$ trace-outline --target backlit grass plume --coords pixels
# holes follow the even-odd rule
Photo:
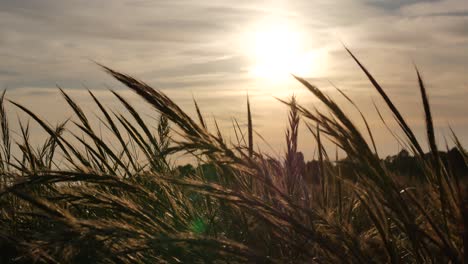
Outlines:
[[[453,133],[454,143],[463,160],[463,174],[457,173],[441,156],[436,140],[426,88],[418,71],[418,86],[425,115],[429,154],[424,153],[422,145],[388,95],[362,63],[348,50],[382,98],[392,113],[404,136],[401,140],[417,161],[420,177],[403,177],[393,170],[379,157],[373,135],[364,115],[357,106],[343,91],[338,91],[359,111],[367,130],[361,131],[346,111],[324,92],[303,78],[294,77],[327,107],[323,111],[302,106],[293,96],[290,100],[280,100],[290,108],[286,137],[286,151],[284,157],[278,159],[254,148],[251,106],[247,99],[247,132],[233,120],[236,142],[228,142],[217,128],[211,132],[198,105],[194,100],[198,121],[193,119],[165,94],[130,76],[102,66],[105,71],[140,96],[161,115],[156,125],[148,123],[129,101],[116,92],[111,91],[122,106],[123,112],[111,111],[90,91],[90,97],[99,109],[99,123],[110,132],[110,136],[102,137],[85,112],[63,89],[59,90],[76,117],[54,127],[26,107],[14,102],[6,104],[4,92],[0,98],[0,119],[2,135],[0,157],[0,247],[2,263],[136,263],[378,263],[467,263],[468,239],[468,201],[466,181],[467,152]],[[20,120],[19,139],[12,139],[5,108],[14,106],[27,114],[49,135],[44,143],[31,142],[29,124]],[[298,147],[299,125],[307,126],[317,146],[318,160],[306,166]],[[332,163],[322,142],[326,138],[347,154],[346,158]],[[175,166],[169,158],[175,154],[192,155],[199,165]],[[12,144],[19,148],[19,154],[12,155]]]

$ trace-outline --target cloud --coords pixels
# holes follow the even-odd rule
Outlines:
[[[432,3],[422,2],[415,4],[405,6],[402,10],[405,15],[430,15],[436,13],[447,13],[468,11],[468,7],[464,0],[440,0]]]
[[[371,5],[372,5],[389,10],[399,10],[407,6],[424,3],[433,4],[442,0],[394,0],[390,1],[384,0],[368,0],[367,2]]]
[[[0,85],[22,92],[31,100],[45,97],[40,95],[45,88],[53,88],[57,83],[65,88],[81,91],[86,86],[93,89],[105,89],[110,86],[119,89],[123,87],[103,73],[91,60],[97,61],[116,69],[133,75],[165,91],[191,110],[191,94],[199,98],[209,112],[223,115],[221,119],[227,121],[231,113],[242,113],[235,110],[244,101],[246,91],[263,99],[257,101],[258,121],[264,130],[278,129],[269,116],[270,110],[277,115],[285,108],[278,106],[272,110],[271,105],[278,104],[273,97],[303,91],[300,86],[292,82],[283,88],[253,80],[247,70],[253,60],[244,49],[247,42],[245,33],[253,31],[263,23],[289,24],[304,34],[304,46],[312,50],[321,50],[327,58],[321,67],[324,71],[310,79],[327,89],[328,78],[363,101],[375,96],[366,78],[344,51],[340,41],[348,45],[394,97],[410,104],[410,118],[416,120],[419,95],[415,87],[416,81],[412,62],[416,63],[423,73],[433,100],[445,118],[451,114],[462,124],[466,118],[459,115],[460,107],[450,106],[450,102],[468,101],[466,69],[468,65],[468,7],[465,0],[336,0],[297,0],[285,1],[247,0],[232,1],[140,0],[89,1],[85,0],[60,1],[56,0],[0,0]],[[304,95],[305,102],[313,102],[312,96]]]
[[[16,76],[20,73],[13,71],[8,70],[4,69],[6,70],[0,70],[0,77],[3,76]]]

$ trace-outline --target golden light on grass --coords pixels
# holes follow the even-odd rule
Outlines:
[[[361,119],[352,118],[344,105],[304,78],[296,77],[297,81],[323,105],[323,109],[302,105],[295,98],[279,100],[290,108],[285,136],[286,152],[276,157],[261,150],[256,143],[265,137],[255,131],[256,120],[247,98],[247,117],[239,120],[248,123],[246,127],[233,118],[234,140],[229,140],[216,125],[207,125],[203,113],[194,100],[196,115],[191,116],[160,90],[130,76],[102,66],[107,73],[134,92],[156,111],[157,120],[145,118],[135,105],[140,102],[127,99],[115,90],[111,93],[121,105],[120,110],[106,106],[93,92],[89,91],[90,98],[99,110],[90,111],[64,91],[60,91],[74,115],[72,120],[54,126],[26,107],[12,101],[8,104],[4,92],[0,94],[0,253],[0,263],[84,263],[213,263],[313,263],[318,257],[324,263],[414,263],[465,263],[468,242],[467,224],[468,220],[466,182],[468,154],[452,130],[454,149],[443,152],[438,148],[429,101],[424,83],[418,71],[415,92],[420,91],[429,153],[425,153],[420,141],[390,97],[370,72],[351,52],[347,50],[380,96],[379,103],[374,105],[377,112],[383,107],[393,114],[394,120],[380,119],[386,127],[389,120],[398,124],[395,143],[408,149],[402,161],[398,156],[381,159],[366,113],[360,111],[361,104],[353,102],[345,93],[340,93],[361,115]],[[27,115],[49,135],[43,142],[31,142],[28,123],[20,120],[18,133],[11,129],[5,106],[16,107]],[[317,151],[317,158],[306,164],[299,150],[299,126],[307,126]],[[335,153],[336,162],[332,161],[323,144],[326,139],[347,155],[345,161]],[[197,160],[197,165],[176,166],[171,160],[177,155],[188,155]],[[453,168],[449,152],[457,153],[458,166]],[[90,112],[97,115],[99,126],[90,122]],[[100,127],[106,127],[110,137],[102,137]],[[354,121],[362,121],[367,129],[359,129]],[[14,141],[20,154],[11,152]]]

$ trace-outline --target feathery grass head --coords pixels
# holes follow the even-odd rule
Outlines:
[[[29,126],[21,121],[18,145],[20,153],[17,157],[11,151],[11,135],[4,103],[5,92],[0,98],[0,121],[2,129],[0,203],[0,250],[6,253],[0,260],[6,262],[82,263],[87,262],[120,263],[150,262],[165,263],[304,263],[383,263],[462,263],[468,248],[466,179],[453,171],[438,150],[426,88],[418,71],[418,82],[425,114],[430,159],[425,155],[416,136],[383,88],[357,58],[348,51],[390,109],[404,136],[398,140],[409,147],[422,174],[421,178],[405,178],[390,169],[389,163],[378,156],[376,143],[364,113],[346,94],[337,89],[359,113],[366,127],[363,133],[340,105],[320,89],[301,77],[295,78],[327,108],[321,111],[303,106],[294,97],[289,101],[280,100],[289,106],[284,157],[276,158],[254,148],[253,135],[254,129],[250,101],[247,96],[247,132],[233,119],[236,142],[229,142],[217,125],[214,133],[209,129],[196,100],[197,123],[165,94],[134,78],[101,65],[104,70],[137,94],[160,114],[154,127],[118,92],[111,91],[123,106],[122,112],[111,111],[90,91],[90,96],[98,108],[98,120],[111,134],[104,138],[92,125],[83,109],[61,88],[61,93],[77,118],[53,127],[26,107],[16,103],[11,103],[27,114],[47,132],[48,138],[38,149],[30,139]],[[308,127],[310,140],[315,142],[319,160],[304,162],[298,140],[300,123]],[[199,163],[195,166],[176,167],[170,163],[171,154],[190,153]],[[331,162],[323,140],[333,142],[337,147],[336,162]],[[465,169],[468,154],[453,132],[453,138]],[[346,158],[338,161],[338,148],[346,154]],[[67,164],[60,163],[58,159],[65,159]]]

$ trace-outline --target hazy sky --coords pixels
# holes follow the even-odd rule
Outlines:
[[[245,121],[245,101],[247,90],[251,98],[255,127],[279,152],[284,138],[287,109],[273,97],[287,98],[294,92],[301,103],[313,107],[316,102],[313,96],[283,73],[289,67],[336,97],[329,80],[346,91],[362,108],[369,118],[382,152],[386,154],[399,150],[394,140],[389,138],[372,105],[372,100],[381,101],[364,76],[343,49],[342,42],[352,49],[383,85],[421,137],[424,123],[413,64],[417,64],[427,84],[439,135],[447,135],[447,125],[452,126],[464,143],[468,143],[468,1],[464,0],[355,0],[223,1],[137,0],[133,1],[115,0],[110,1],[0,0],[0,86],[8,88],[8,97],[26,105],[53,123],[71,116],[54,87],[58,84],[84,105],[90,105],[84,86],[94,90],[106,104],[115,108],[119,106],[107,91],[109,87],[116,89],[136,103],[141,101],[100,70],[91,60],[95,60],[112,68],[135,76],[164,91],[190,113],[195,112],[191,103],[193,95],[208,117],[216,116],[225,131],[229,131],[232,117]],[[314,148],[312,137],[305,132],[301,138],[303,150],[309,158]],[[9,111],[14,118],[16,110],[9,105]],[[386,119],[392,116],[383,107]]]

